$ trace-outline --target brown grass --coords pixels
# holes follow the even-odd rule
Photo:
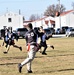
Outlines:
[[[46,53],[47,51],[47,55],[46,56],[39,53],[39,52],[37,53],[32,65],[33,73],[30,75],[74,75],[74,38],[52,38],[48,40],[47,43],[50,44],[54,45],[55,49],[54,50],[49,47],[48,46]],[[5,47],[3,46],[4,47],[0,47],[0,75],[23,75],[28,75],[27,71],[26,66],[23,66],[22,71],[22,73],[21,74],[18,72],[18,68],[17,67],[18,63],[22,62],[25,58],[26,58],[27,54],[25,43],[25,40],[23,39],[19,39],[19,41],[17,42],[15,41],[17,45],[22,46],[23,50],[22,52],[18,49],[15,48],[11,46],[10,50],[8,54],[3,54],[3,51],[5,51]],[[0,44],[2,44],[2,40],[0,40]]]

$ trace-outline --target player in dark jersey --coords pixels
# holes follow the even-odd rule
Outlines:
[[[6,46],[6,52],[5,50],[4,54],[8,53],[9,50],[11,45],[14,47],[19,48],[22,52],[22,47],[20,47],[16,45],[15,44],[14,40],[15,34],[13,33],[11,28],[9,28],[9,29],[5,31],[4,42],[6,43],[5,48]]]
[[[46,50],[48,46],[46,42],[46,39],[50,37],[51,35],[50,33],[48,37],[47,36],[42,26],[41,25],[39,32],[39,36],[41,40],[40,43],[40,47],[44,47],[44,49],[42,53],[43,55],[47,55]],[[54,46],[52,45],[49,46],[53,49],[54,49]]]
[[[22,63],[18,64],[18,68],[20,73],[21,73],[22,67],[27,64],[27,67],[28,73],[32,73],[31,65],[33,60],[35,57],[36,53],[39,49],[39,45],[37,43],[37,35],[34,31],[31,23],[30,22],[27,26],[28,31],[25,36],[26,40],[27,49],[28,53],[28,56]]]

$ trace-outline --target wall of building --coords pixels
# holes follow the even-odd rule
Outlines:
[[[60,28],[60,24],[61,22],[61,27],[66,26],[70,27],[74,27],[74,12],[70,12],[72,13],[69,13],[60,17],[55,17],[55,29]]]
[[[44,18],[40,20],[38,20],[31,22],[33,26],[33,28],[36,27],[44,26],[42,27],[45,29],[49,27],[53,27],[52,26],[50,22],[50,20],[53,20],[51,18],[47,17],[48,18]],[[48,24],[45,23],[45,21],[48,21]]]
[[[55,30],[58,28],[60,28],[60,24],[59,19],[60,21],[59,17],[55,17]]]
[[[69,27],[74,27],[74,12],[71,12],[68,16],[67,20],[68,18],[69,20]]]
[[[12,27],[14,31],[16,28],[23,27],[23,16],[21,15],[10,12],[9,12],[1,16],[0,17],[0,29],[3,29],[3,26]]]
[[[61,17],[61,27],[66,26],[68,26],[67,21],[66,23],[67,18],[65,14],[64,16]]]

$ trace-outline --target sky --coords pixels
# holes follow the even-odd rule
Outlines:
[[[0,15],[4,14],[8,11],[14,12],[15,13],[19,13],[19,9],[21,13],[25,18],[25,20],[29,20],[29,17],[33,14],[37,14],[41,16],[42,16],[45,11],[46,11],[47,7],[53,4],[58,4],[59,2],[58,0],[0,0]],[[74,0],[60,0],[60,3],[61,4],[63,4],[65,6],[66,10],[71,10],[72,8],[72,2],[74,2]]]

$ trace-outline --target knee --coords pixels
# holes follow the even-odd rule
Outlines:
[[[35,57],[29,57],[29,58],[31,62],[34,58]]]

